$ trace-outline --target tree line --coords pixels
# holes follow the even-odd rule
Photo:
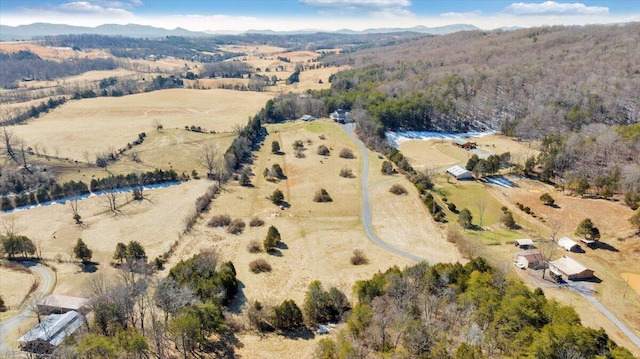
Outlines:
[[[156,170],[140,173],[132,173],[125,175],[119,175],[96,179],[92,179],[88,185],[81,181],[76,182],[72,180],[65,182],[61,184],[53,180],[47,185],[28,192],[21,191],[12,196],[4,195],[0,197],[0,211],[7,211],[24,206],[42,204],[47,202],[80,196],[101,191],[110,191],[119,189],[130,188],[137,189],[139,192],[143,186],[148,185],[180,181],[184,176],[180,176],[173,170],[168,170],[154,169]]]
[[[88,71],[101,70],[112,70],[118,67],[117,62],[112,59],[102,59],[74,58],[66,61],[60,62],[42,59],[41,57],[27,50],[21,50],[16,53],[8,53],[0,51],[0,87],[5,88],[18,88],[18,82],[26,79],[31,80],[52,80],[58,78],[77,75]]]

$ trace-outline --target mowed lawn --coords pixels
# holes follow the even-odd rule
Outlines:
[[[120,97],[105,97],[72,101],[57,109],[23,126],[15,126],[10,129],[29,146],[42,152],[44,148],[51,155],[83,161],[87,150],[91,155],[111,148],[118,149],[137,139],[139,133],[155,131],[154,123],[161,123],[165,129],[183,128],[187,126],[199,126],[207,131],[230,132],[236,127],[246,124],[249,118],[257,113],[271,96],[270,94],[216,89],[208,90],[171,89]]]

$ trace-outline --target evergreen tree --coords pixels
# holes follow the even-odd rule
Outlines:
[[[73,249],[74,254],[75,258],[79,259],[83,264],[89,262],[91,259],[93,254],[91,249],[89,249],[87,245],[83,242],[81,238],[78,238],[77,242]]]

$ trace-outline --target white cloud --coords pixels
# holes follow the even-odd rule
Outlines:
[[[408,15],[412,13],[407,8],[411,6],[411,0],[299,0],[302,4],[322,9],[338,10],[352,12],[379,13],[391,13],[401,15]]]
[[[57,12],[70,13],[88,15],[132,15],[130,12],[120,7],[116,7],[110,6],[104,7],[100,5],[86,1],[76,1],[74,2],[69,2],[58,6],[53,10]]]
[[[482,12],[478,10],[474,11],[468,12],[449,12],[440,14],[440,17],[455,19],[464,19],[475,18],[482,15]]]
[[[505,12],[516,15],[606,15],[610,12],[608,7],[587,6],[582,3],[560,3],[553,1],[547,1],[542,3],[514,3],[505,8]]]

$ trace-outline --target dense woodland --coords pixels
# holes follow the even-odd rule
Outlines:
[[[640,57],[640,23],[623,26],[556,27],[531,28],[514,31],[461,32],[444,36],[427,37],[397,45],[356,51],[326,57],[323,61],[334,64],[354,66],[353,70],[341,72],[332,78],[332,88],[328,95],[333,107],[358,108],[364,109],[387,129],[434,129],[439,130],[502,129],[504,133],[522,138],[540,138],[548,133],[575,130],[588,123],[628,124],[640,121],[640,64],[633,60]]]
[[[423,263],[401,270],[396,267],[375,275],[371,279],[357,282],[353,288],[358,300],[347,320],[347,328],[339,334],[336,340],[323,339],[317,349],[317,358],[359,358],[382,357],[407,358],[497,358],[504,357],[553,358],[632,358],[631,353],[615,344],[604,331],[583,327],[575,310],[546,297],[540,288],[531,291],[519,280],[508,277],[488,265],[484,259],[476,258],[464,266],[460,264],[438,264],[431,266]]]

